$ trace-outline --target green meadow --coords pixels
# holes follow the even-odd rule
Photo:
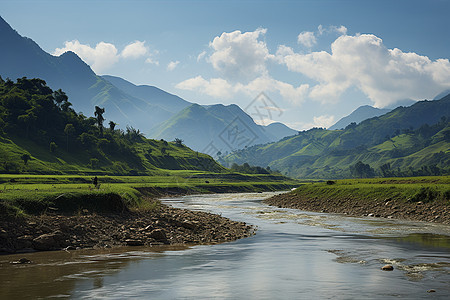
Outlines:
[[[93,186],[93,176],[59,175],[22,175],[4,174],[0,175],[0,214],[15,215],[48,213],[46,212],[73,213],[85,209],[96,212],[116,212],[131,209],[146,209],[154,207],[153,199],[164,196],[199,193],[232,192],[249,192],[285,190],[298,185],[298,181],[288,179],[283,176],[264,174],[214,173],[201,171],[172,170],[163,175],[147,176],[98,176],[98,186]]]

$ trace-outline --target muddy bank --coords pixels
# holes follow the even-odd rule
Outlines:
[[[304,195],[292,193],[287,193],[274,196],[263,201],[265,203],[269,205],[285,208],[293,208],[308,211],[331,213],[340,213],[355,216],[365,216],[391,218],[418,221],[435,222],[439,223],[450,224],[450,206],[440,202],[432,202],[428,203],[418,202],[409,202],[389,199],[377,200],[378,199],[369,200],[341,199],[322,197],[309,197]]]
[[[92,213],[86,210],[81,211],[75,215],[61,215],[49,213],[38,216],[29,216],[21,219],[1,218],[0,223],[0,253],[4,254],[37,251],[57,250],[64,249],[71,250],[83,248],[105,248],[123,246],[148,246],[165,244],[169,245],[190,244],[207,244],[231,241],[252,235],[254,230],[251,226],[241,222],[236,222],[220,216],[208,213],[174,208],[158,203],[156,209],[144,211],[129,211],[121,213],[109,214]]]

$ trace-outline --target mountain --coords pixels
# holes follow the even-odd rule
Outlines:
[[[264,167],[269,166],[273,170],[278,170],[287,175],[300,178],[342,178],[351,176],[349,166],[353,165],[360,161],[377,169],[384,168],[388,165],[392,169],[390,174],[402,175],[431,174],[425,172],[444,173],[450,173],[450,95],[439,100],[429,101],[420,101],[409,107],[399,107],[381,116],[368,119],[358,124],[349,125],[343,130],[337,130],[313,129],[301,132],[297,136],[287,137],[277,142],[264,145],[258,145],[235,151],[223,159],[226,165],[248,163],[252,165]],[[388,174],[385,169],[383,175]]]
[[[194,149],[215,156],[219,151],[223,153],[248,146],[265,143],[278,140],[286,134],[291,135],[297,132],[280,123],[267,126],[261,126],[256,124],[251,117],[247,114],[238,106],[233,104],[226,106],[221,104],[205,106],[194,104],[183,110],[173,117],[152,129],[149,134],[151,138],[173,140],[177,138],[183,139],[186,145]]]
[[[105,119],[119,123],[120,127],[124,128],[129,125],[144,131],[169,118],[190,103],[154,87],[143,86],[139,87],[116,77],[105,77],[97,76],[86,63],[84,63],[74,52],[67,52],[58,57],[50,55],[44,51],[31,39],[21,36],[7,24],[5,20],[0,17],[0,76],[13,79],[25,77],[44,79],[52,89],[61,89],[66,92],[75,110],[83,112],[87,116],[93,115],[94,106],[100,106],[105,108]],[[116,84],[125,89],[118,88]]]
[[[188,106],[193,104],[175,95],[166,92],[158,88],[153,86],[143,85],[136,85],[123,79],[119,77],[105,75],[101,78],[105,79],[129,95],[133,96],[133,97],[145,100],[150,104],[155,105],[173,114],[177,113]]]
[[[440,93],[433,98],[435,100],[441,99],[442,98],[450,94],[450,89],[449,89],[447,90],[446,90]]]
[[[365,120],[370,118],[380,116],[392,110],[390,109],[382,109],[373,107],[368,105],[364,105],[359,107],[355,110],[349,115],[340,119],[340,120],[327,129],[331,130],[335,130],[342,129],[352,123],[356,123],[357,124]]]
[[[299,132],[290,128],[284,124],[279,122],[275,122],[263,127],[266,133],[270,138],[271,136],[271,141],[278,141],[278,140],[287,136],[291,136],[296,134]]]

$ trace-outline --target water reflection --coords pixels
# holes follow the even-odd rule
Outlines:
[[[118,272],[138,260],[153,258],[164,255],[165,251],[183,250],[187,247],[156,246],[151,248],[129,248],[125,247],[118,249],[88,250],[43,252],[0,256],[0,299],[32,299],[54,297],[69,297],[80,281],[85,281],[89,289],[94,289],[103,287],[104,278]],[[23,257],[27,257],[33,263],[20,265],[9,263],[18,260]]]

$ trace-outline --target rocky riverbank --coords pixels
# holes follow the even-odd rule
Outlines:
[[[434,222],[446,224],[450,224],[450,206],[441,202],[428,202],[430,203],[401,201],[389,198],[383,199],[364,200],[350,199],[340,199],[324,197],[309,197],[304,195],[292,193],[287,193],[274,196],[263,201],[265,203],[269,205],[285,208],[291,208],[309,211],[331,213],[339,213],[354,216],[360,216],[379,217],[400,219],[418,221]]]
[[[158,203],[155,209],[144,211],[129,211],[119,214],[106,214],[92,213],[86,210],[79,212],[75,215],[65,215],[48,213],[37,216],[28,216],[20,219],[6,218],[0,218],[0,253],[4,254],[37,251],[55,250],[66,249],[71,250],[85,248],[105,248],[121,246],[138,246],[196,244],[208,244],[225,242],[247,237],[253,234],[254,228],[242,222],[236,222],[220,216],[208,213],[174,208]]]

